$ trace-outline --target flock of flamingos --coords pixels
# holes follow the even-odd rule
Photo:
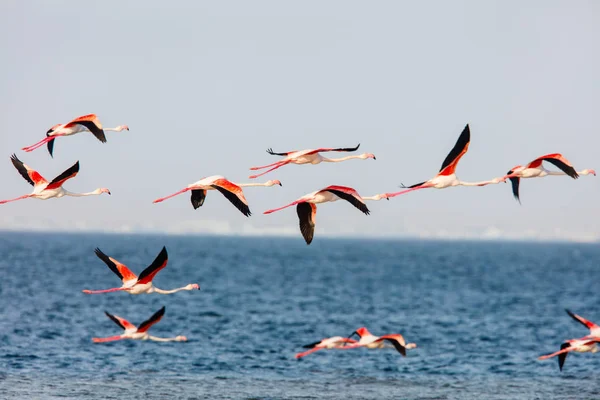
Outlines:
[[[455,186],[485,186],[510,180],[514,197],[520,202],[519,192],[520,180],[527,178],[539,178],[552,175],[566,175],[576,180],[581,175],[597,175],[593,169],[576,171],[570,162],[559,153],[543,155],[524,165],[517,165],[502,176],[487,181],[467,182],[459,180],[455,173],[459,161],[467,152],[470,141],[470,130],[467,124],[454,146],[443,162],[439,172],[431,179],[406,187],[402,191],[363,197],[353,188],[334,185],[309,193],[284,206],[263,212],[269,214],[295,205],[299,221],[300,231],[308,245],[312,242],[315,229],[317,204],[345,200],[365,214],[370,213],[364,201],[388,199],[414,191],[429,188],[442,189]],[[184,290],[200,290],[199,284],[189,284],[178,289],[164,290],[155,287],[152,282],[158,272],[167,266],[168,258],[167,249],[163,248],[151,265],[137,276],[126,266],[97,248],[94,253],[122,280],[122,287],[100,290],[83,290],[88,294],[93,294],[122,291],[132,294],[169,294]],[[277,180],[270,180],[264,183],[234,183],[222,176],[215,175],[201,179],[172,194],[153,201],[158,203],[175,196],[190,191],[192,206],[196,209],[202,206],[209,190],[218,190],[247,218],[251,213],[242,188],[252,186],[269,187],[282,184]],[[45,200],[67,196],[84,196],[110,194],[109,189],[101,188],[85,193],[70,192],[63,187],[64,183],[78,174],[79,161],[51,181],[47,180],[13,154],[10,160],[23,178],[33,186],[33,192],[13,199],[0,201],[0,204],[30,198]],[[391,345],[402,355],[406,356],[406,350],[417,347],[415,343],[406,343],[402,335],[392,334],[377,336],[371,334],[366,327],[361,327],[347,337],[338,336],[327,338],[305,346],[309,350],[295,355],[298,359],[319,350],[326,349],[382,348]],[[102,142],[106,142],[105,131],[117,131],[130,130],[126,124],[112,128],[104,128],[94,113],[79,117],[65,124],[57,124],[48,130],[44,139],[21,150],[30,152],[46,144],[49,153],[52,157],[56,138],[70,136],[80,132],[89,132]],[[266,171],[248,178],[253,179],[289,164],[318,164],[322,162],[341,162],[351,159],[376,159],[372,153],[366,153],[338,158],[326,158],[320,153],[331,152],[355,152],[358,146],[350,148],[323,148],[277,153],[270,149],[266,150],[269,154],[283,158],[272,164],[249,168],[254,171],[266,169]],[[164,341],[187,341],[186,337],[160,338],[149,335],[148,330],[154,324],[160,321],[166,311],[164,306],[147,320],[137,326],[118,316],[105,312],[124,332],[120,335],[103,338],[92,338],[95,343],[129,339]],[[559,351],[538,358],[545,359],[557,356],[561,371],[568,352],[597,352],[600,341],[600,326],[593,323],[567,310],[568,315],[591,330],[588,336],[564,341]],[[544,162],[554,165],[559,171],[544,169]],[[359,340],[352,339],[355,334]]]

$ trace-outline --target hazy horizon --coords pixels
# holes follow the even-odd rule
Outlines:
[[[64,186],[70,191],[84,192],[107,186],[113,196],[21,201],[0,206],[0,230],[86,231],[183,234],[188,233],[301,236],[293,207],[267,216],[262,211],[287,204],[307,193],[333,184],[351,186],[364,196],[397,191],[400,183],[410,184],[433,178],[467,122],[471,128],[471,147],[458,166],[457,177],[468,182],[494,178],[543,154],[561,152],[577,169],[600,168],[597,158],[600,97],[600,57],[594,38],[600,37],[600,4],[586,1],[476,2],[379,2],[372,4],[350,1],[286,3],[274,1],[213,3],[188,1],[143,3],[114,1],[94,3],[32,1],[0,3],[0,38],[7,62],[1,64],[0,177],[3,183],[0,200],[31,193],[31,186],[21,178],[8,159],[12,153],[50,180],[79,159],[81,172]],[[510,184],[419,191],[387,201],[369,202],[370,217],[341,202],[318,206],[315,240],[327,236],[600,241],[598,177],[581,176],[577,181],[564,176],[521,181],[521,205],[512,198]],[[284,187],[244,189],[253,215],[247,219],[218,192],[210,192],[203,207],[193,210],[187,193],[156,205],[152,202],[208,175],[223,175],[235,182],[251,182],[249,168],[278,160],[264,151],[269,147],[278,152],[323,147],[349,147],[360,143],[360,152],[375,153],[377,160],[352,160],[342,163],[284,167],[255,180],[280,179]],[[94,112],[105,127],[129,124],[130,132],[106,132],[108,143],[102,144],[88,132],[56,140],[53,159],[43,147],[28,154],[19,150],[42,139],[49,127]]]

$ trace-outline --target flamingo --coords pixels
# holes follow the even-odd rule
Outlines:
[[[520,203],[519,192],[520,178],[539,178],[547,176],[553,176],[566,175],[574,179],[578,179],[579,175],[592,175],[596,176],[595,170],[591,169],[587,169],[577,172],[573,167],[571,163],[558,152],[553,154],[549,154],[539,157],[528,164],[524,166],[516,166],[509,170],[506,175],[501,178],[504,181],[510,179],[512,186],[512,190],[514,198]],[[552,164],[559,168],[562,171],[550,171],[545,169],[542,164],[545,161]]]
[[[600,343],[600,326],[578,315],[573,313],[569,310],[565,310],[572,318],[585,326],[590,330],[590,334],[582,338],[567,340],[561,344],[561,347],[559,351],[546,355],[541,356],[537,359],[544,360],[558,355],[558,362],[560,371],[562,371],[564,363],[569,352],[573,351],[583,353],[587,352],[596,353],[598,349],[597,343]]]
[[[333,202],[341,199],[346,200],[366,215],[371,214],[364,202],[366,200],[372,200],[376,201],[387,197],[386,193],[368,197],[361,197],[355,189],[348,187],[332,185],[325,188],[308,194],[289,204],[282,207],[265,211],[264,214],[269,214],[297,204],[297,213],[299,218],[300,230],[308,246],[312,242],[314,234],[316,219],[316,204],[328,202]]]
[[[126,125],[121,125],[114,128],[104,128],[95,114],[91,114],[87,115],[81,116],[65,124],[59,124],[55,125],[48,130],[45,138],[34,144],[21,149],[29,153],[47,143],[47,149],[51,156],[53,156],[53,151],[54,141],[56,137],[65,136],[70,136],[80,132],[87,131],[91,132],[95,137],[103,143],[107,142],[104,131],[115,131],[119,132],[123,130],[129,131],[129,127]]]
[[[295,355],[295,358],[298,359],[315,352],[324,349],[347,349],[354,348],[349,346],[345,347],[346,344],[355,344],[358,342],[356,340],[348,338],[344,338],[339,336],[333,336],[335,337],[326,338],[320,341],[303,346],[304,348],[311,349],[304,352],[299,353]]]
[[[124,329],[124,333],[120,335],[102,338],[92,338],[93,343],[102,343],[126,339],[141,340],[149,340],[161,342],[182,341],[187,341],[186,336],[178,336],[174,338],[161,338],[149,335],[147,332],[151,326],[159,322],[162,318],[165,312],[165,308],[164,306],[147,320],[143,322],[137,327],[125,319],[115,315],[113,315],[105,311],[105,314],[120,327]]]
[[[13,153],[11,160],[13,164],[22,177],[34,187],[33,193],[12,199],[0,201],[0,204],[2,204],[28,198],[34,198],[44,200],[52,198],[60,198],[64,196],[80,197],[84,196],[99,195],[103,193],[111,194],[109,190],[105,188],[99,188],[91,192],[83,193],[74,193],[66,190],[62,186],[66,181],[76,176],[79,171],[79,161],[49,182],[36,171],[21,161]]]
[[[360,155],[352,155],[336,159],[332,159],[324,157],[319,154],[321,152],[354,152],[359,148],[360,144],[353,148],[329,148],[309,149],[298,151],[294,151],[282,153],[275,153],[270,147],[266,152],[272,155],[285,156],[285,159],[269,165],[249,168],[251,171],[274,167],[264,172],[256,175],[251,176],[248,178],[252,179],[256,178],[290,163],[295,164],[311,164],[315,165],[324,162],[340,162],[352,159],[367,159],[371,158],[376,160],[376,157],[370,153],[364,153]]]
[[[438,174],[433,178],[427,181],[421,182],[407,187],[402,185],[406,190],[394,193],[387,193],[387,196],[390,198],[417,190],[429,188],[441,189],[456,186],[484,186],[490,184],[496,184],[504,180],[501,178],[497,178],[488,181],[474,182],[465,182],[458,179],[455,173],[456,168],[463,155],[467,152],[470,142],[470,129],[467,123],[455,145],[444,161]]]
[[[351,338],[354,334],[358,335],[360,339],[356,345],[351,345],[350,348],[359,347],[366,347],[372,349],[385,347],[385,342],[392,344],[397,351],[403,356],[406,356],[406,349],[413,349],[418,346],[414,343],[406,343],[402,335],[400,334],[390,334],[379,337],[371,334],[366,327],[361,327],[352,333],[348,338]]]
[[[168,258],[167,249],[164,246],[161,251],[151,265],[146,268],[138,277],[126,266],[115,259],[106,255],[98,248],[95,249],[95,254],[121,279],[123,283],[122,287],[103,290],[82,290],[87,294],[95,294],[119,291],[125,291],[133,295],[154,293],[165,294],[170,294],[185,290],[200,290],[199,284],[189,284],[180,288],[169,290],[163,290],[153,286],[152,281],[158,272],[167,266]]]
[[[191,201],[195,210],[203,205],[208,190],[217,190],[223,194],[231,203],[247,217],[251,215],[247,201],[242,190],[243,187],[261,186],[266,187],[270,187],[276,185],[283,186],[279,180],[270,180],[264,183],[252,183],[236,184],[219,175],[204,178],[194,183],[190,184],[185,188],[175,193],[165,197],[154,200],[153,203],[158,203],[175,196],[191,190]]]

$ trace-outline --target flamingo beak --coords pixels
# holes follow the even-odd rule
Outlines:
[[[108,193],[106,194],[111,195],[111,192],[109,191],[106,192]]]
[[[279,186],[282,186],[282,184],[283,183],[279,182]]]
[[[373,156],[373,159],[376,160],[376,158],[377,157]]]

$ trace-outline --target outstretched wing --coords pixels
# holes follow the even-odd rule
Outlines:
[[[470,129],[468,123],[463,130],[456,143],[453,148],[447,156],[442,165],[440,169],[439,175],[450,175],[454,174],[456,168],[458,163],[462,157],[467,151],[470,143]]]
[[[383,340],[392,344],[397,351],[403,356],[406,356],[406,350],[403,337],[400,335],[385,335],[376,340],[379,341]]]
[[[539,167],[542,163],[542,161],[546,161],[554,165],[570,177],[576,180],[579,176],[570,162],[559,153],[553,153],[555,154],[550,154],[539,157],[527,165],[530,168],[535,168]]]
[[[305,154],[312,154],[320,152],[332,152],[330,151],[337,152],[353,152],[357,150],[360,146],[360,142],[356,147],[346,148],[321,148],[313,150]]]
[[[519,177],[511,177],[513,178],[509,178],[511,182],[513,195],[516,200],[520,203],[519,191],[520,179]],[[514,170],[509,170],[506,175],[508,175],[513,174]]]
[[[330,186],[322,190],[332,193],[341,198],[349,202],[354,206],[367,215],[371,213],[362,199],[354,189],[346,187],[340,186]]]
[[[600,336],[600,326],[574,313],[573,314],[569,309],[565,310],[573,319],[587,327],[590,331],[592,336]]]
[[[102,125],[95,114],[90,114],[83,116],[79,117],[71,121],[64,126],[66,128],[71,127],[75,125],[81,125],[88,129],[97,139],[106,144],[106,138],[103,130]]]
[[[305,202],[297,203],[297,213],[299,221],[300,230],[308,246],[312,242],[314,234],[314,230],[316,222],[316,214],[317,208],[315,204]]]
[[[193,189],[191,192],[191,202],[194,208],[195,209],[196,209],[202,206],[204,202],[206,197],[207,191],[203,189]]]
[[[239,210],[247,217],[251,215],[247,201],[243,193],[242,188],[226,179],[216,179],[211,186],[220,192]]]
[[[21,161],[14,153],[11,157],[11,160],[14,166],[23,178],[32,185],[37,185],[46,184],[47,182],[38,172],[32,169]]]
[[[72,178],[76,176],[79,171],[79,160],[74,165],[69,168],[55,178],[48,184],[47,189],[54,189],[62,186],[67,180]]]
[[[137,330],[137,332],[145,332],[153,325],[160,321],[163,316],[165,312],[165,308],[164,306],[148,319],[140,324]]]
[[[151,265],[146,268],[146,269],[142,271],[138,278],[138,283],[145,284],[151,282],[157,273],[161,270],[166,267],[168,260],[168,254],[165,246],[163,248]]]
[[[110,257],[109,257],[98,248],[95,249],[95,254],[124,282],[137,279],[137,276],[125,266],[125,265]]]
[[[125,330],[134,330],[137,328],[133,324],[123,318],[119,317],[120,316],[113,315],[105,311],[105,314],[120,327]]]

